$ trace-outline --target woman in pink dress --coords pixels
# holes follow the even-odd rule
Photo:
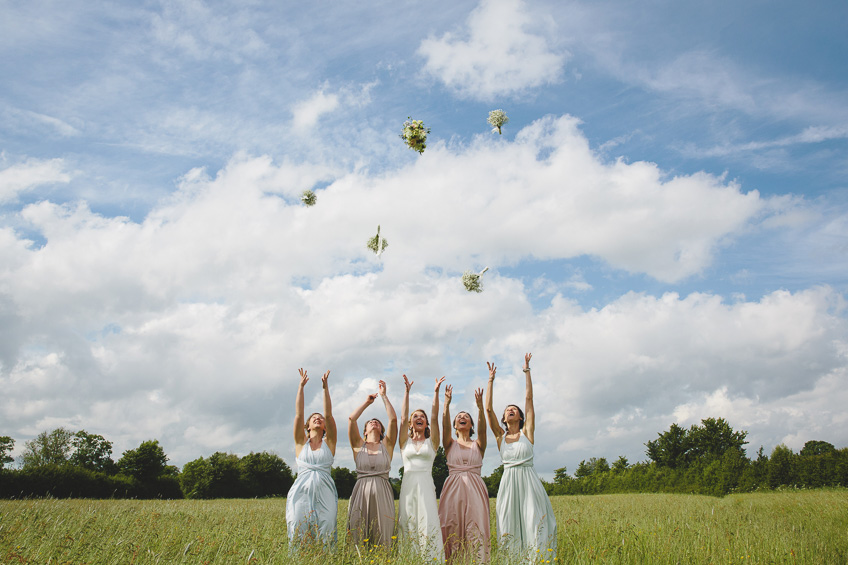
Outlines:
[[[476,562],[485,563],[489,561],[490,536],[490,508],[487,488],[481,477],[482,462],[486,447],[486,435],[485,424],[481,425],[478,438],[474,440],[474,422],[469,412],[459,412],[452,422],[450,415],[450,404],[452,396],[452,385],[447,385],[445,392],[445,401],[442,426],[443,445],[445,449],[449,475],[443,487],[439,508],[439,514],[446,559],[450,560],[454,557],[461,559],[469,554],[476,555]],[[478,422],[484,422],[483,389],[476,389],[475,398],[478,409]],[[451,438],[450,427],[455,429],[456,439]]]

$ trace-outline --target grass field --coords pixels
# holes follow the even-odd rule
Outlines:
[[[558,519],[558,555],[552,563],[755,563],[848,564],[848,489],[736,494],[723,499],[692,495],[635,494],[551,498]],[[388,551],[340,546],[336,552],[304,552],[294,559],[288,554],[283,499],[191,501],[84,500],[47,500],[0,501],[0,562],[49,564],[208,563],[310,563],[326,565],[385,563],[414,564],[421,562],[404,547]],[[347,500],[339,503],[340,540],[346,526]],[[507,563],[506,557],[493,550],[492,563]]]

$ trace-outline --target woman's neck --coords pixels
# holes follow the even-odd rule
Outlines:
[[[457,439],[462,442],[467,443],[469,443],[471,440],[470,434],[466,431],[457,431]]]
[[[427,438],[423,431],[415,430],[414,428],[411,435],[411,439],[415,440],[416,441],[421,441]]]
[[[379,434],[376,434],[370,433],[366,435],[365,440],[366,443],[379,443],[380,439]]]

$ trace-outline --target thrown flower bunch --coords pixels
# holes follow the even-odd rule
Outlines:
[[[308,207],[314,206],[317,201],[317,196],[312,190],[306,189],[308,190],[304,190],[301,196],[301,200],[304,205]]]
[[[487,267],[477,274],[471,271],[465,271],[462,277],[462,281],[467,291],[480,293],[483,290],[482,285],[482,275],[489,269]]]
[[[387,240],[380,235],[380,227],[378,224],[377,230],[377,234],[373,237],[368,240],[367,244],[367,248],[375,253],[379,258],[388,245]]]
[[[492,132],[496,131],[500,134],[502,134],[502,126],[508,123],[509,119],[501,108],[490,112],[487,121],[493,128]]]
[[[408,116],[408,120],[404,122],[403,128],[403,132],[400,137],[402,138],[408,147],[423,154],[426,147],[426,142],[427,136],[430,132],[430,129],[425,127],[422,120],[413,120]]]

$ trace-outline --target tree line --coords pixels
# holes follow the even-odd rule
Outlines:
[[[158,440],[143,441],[137,448],[127,450],[115,461],[112,456],[112,443],[100,435],[58,428],[26,442],[17,469],[6,468],[15,460],[10,454],[16,441],[7,436],[0,436],[0,498],[16,498],[36,496],[91,498],[243,498],[285,496],[295,479],[292,470],[277,454],[262,452],[241,456],[220,452],[188,462],[181,469],[167,464],[168,458]],[[797,454],[781,443],[767,456],[761,446],[753,460],[746,456],[747,432],[734,430],[724,419],[707,418],[687,429],[674,424],[655,439],[645,443],[647,460],[632,464],[622,455],[610,465],[605,457],[594,457],[580,462],[572,477],[564,467],[556,469],[553,483],[544,482],[549,495],[560,495],[641,492],[682,492],[716,495],[784,487],[813,488],[828,486],[848,486],[848,448],[837,449],[827,441],[809,440]],[[349,498],[356,480],[355,472],[344,467],[334,467],[331,474],[341,498]],[[447,463],[443,448],[439,448],[432,470],[438,496],[448,475]],[[502,464],[483,479],[491,497],[496,496],[503,470]],[[395,495],[399,495],[400,479],[392,479]]]

